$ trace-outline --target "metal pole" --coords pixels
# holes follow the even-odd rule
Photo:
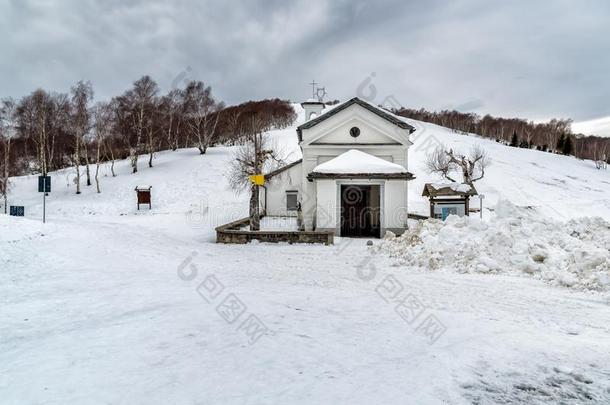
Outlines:
[[[46,177],[47,176],[43,177],[43,223],[47,222],[46,221]]]
[[[485,195],[481,194],[479,195],[480,205],[480,217],[482,220],[483,216],[483,202]]]

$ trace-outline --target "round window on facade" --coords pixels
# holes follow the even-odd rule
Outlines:
[[[360,129],[357,127],[352,127],[350,130],[350,134],[353,138],[357,138],[360,134]]]

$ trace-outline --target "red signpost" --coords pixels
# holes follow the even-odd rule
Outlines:
[[[140,208],[140,204],[147,204],[149,205],[149,209],[152,209],[151,196],[151,192],[152,186],[138,186],[134,189],[137,193],[137,205],[138,211]]]

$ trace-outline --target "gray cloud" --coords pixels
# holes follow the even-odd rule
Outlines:
[[[18,97],[38,87],[65,92],[77,79],[90,79],[94,84],[98,100],[120,93],[142,74],[150,74],[167,90],[173,81],[194,77],[212,85],[217,96],[230,103],[266,97],[281,97],[299,101],[309,96],[308,82],[315,79],[327,87],[329,97],[343,99],[354,96],[358,85],[374,72],[373,84],[381,98],[393,94],[405,107],[450,108],[540,120],[555,116],[586,120],[609,115],[610,72],[610,3],[604,1],[492,2],[483,0],[410,2],[389,0],[382,2],[360,1],[215,1],[179,0],[171,3],[157,0],[55,1],[0,0],[0,94]]]

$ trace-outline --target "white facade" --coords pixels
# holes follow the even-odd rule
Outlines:
[[[409,135],[414,129],[395,116],[356,98],[344,103],[305,123],[298,128],[303,157],[302,161],[268,175],[262,202],[267,215],[296,216],[296,211],[287,210],[286,199],[287,192],[297,191],[305,229],[310,230],[333,230],[338,235],[355,231],[346,212],[352,212],[352,216],[364,217],[368,228],[372,228],[376,235],[382,236],[387,229],[399,234],[406,228],[407,216],[408,159]],[[318,166],[354,149],[404,167],[404,174],[372,173],[364,166],[358,171],[358,161],[354,163],[352,172],[334,175],[326,173],[317,175],[313,171]],[[350,206],[349,193],[360,194],[361,200]],[[346,228],[346,222],[350,222],[351,229]]]
[[[276,216],[297,216],[297,210],[288,210],[287,201],[287,194],[296,191],[299,202],[301,196],[302,170],[301,163],[299,163],[279,172],[267,180],[261,195],[261,205],[267,215]]]

